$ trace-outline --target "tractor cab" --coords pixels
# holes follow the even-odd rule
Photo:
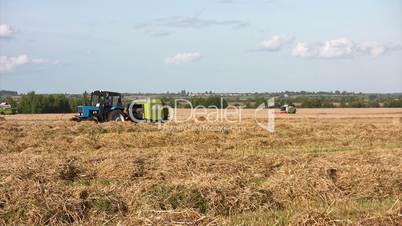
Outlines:
[[[124,121],[125,119],[124,112],[124,108],[122,102],[122,96],[120,93],[108,91],[100,91],[98,90],[91,93],[90,101],[90,105],[78,106],[78,111],[79,115],[75,119],[78,121],[92,119],[96,121],[102,121],[100,122],[109,121]]]

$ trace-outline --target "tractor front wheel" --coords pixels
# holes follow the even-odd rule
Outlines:
[[[125,118],[123,112],[119,110],[115,110],[117,111],[113,111],[109,113],[108,117],[108,121],[125,121]]]

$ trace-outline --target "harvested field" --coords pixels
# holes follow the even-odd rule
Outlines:
[[[275,133],[269,133],[254,123],[254,111],[244,110],[244,120],[235,123],[221,122],[204,122],[167,123],[160,128],[154,124],[72,122],[68,120],[72,115],[18,115],[6,116],[0,123],[0,224],[84,224],[88,225],[107,224],[139,225],[402,225],[402,109],[300,109],[296,115],[277,115]],[[178,117],[185,117],[190,112],[181,110]],[[267,112],[259,112],[258,117],[263,119]]]

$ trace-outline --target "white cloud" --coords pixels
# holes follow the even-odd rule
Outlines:
[[[55,60],[51,60],[42,58],[35,58],[31,60],[31,63],[36,64],[59,64],[59,61]]]
[[[8,72],[13,71],[16,66],[27,64],[29,61],[27,55],[19,55],[21,56],[14,57],[0,56],[0,73]]]
[[[374,57],[378,57],[378,56],[383,54],[387,49],[385,45],[383,43],[379,42],[365,42],[361,44],[359,48],[362,51],[368,53],[372,56]]]
[[[155,37],[159,37],[168,36],[172,34],[173,33],[169,31],[157,30],[146,30],[144,33],[149,36]]]
[[[165,61],[166,64],[177,65],[179,65],[193,62],[198,60],[202,57],[201,56],[198,52],[190,52],[188,53],[179,53],[172,57],[167,58]]]
[[[319,47],[318,52],[318,56],[324,58],[337,58],[350,57],[354,52],[354,44],[350,39],[346,38],[341,38],[327,41],[322,45]]]
[[[201,28],[211,26],[230,26],[235,28],[247,26],[249,25],[249,22],[237,20],[220,20],[206,19],[202,19],[196,16],[176,16],[170,17],[161,18],[138,24],[133,28],[140,29],[138,28],[157,27],[166,27],[187,28]]]
[[[4,38],[11,37],[14,33],[15,32],[9,25],[5,24],[0,24],[0,38]]]
[[[315,49],[310,47],[305,43],[299,42],[301,43],[297,43],[295,48],[292,51],[292,56],[305,58],[306,57],[311,57],[317,54]]]
[[[281,35],[276,35],[272,36],[269,40],[264,41],[259,44],[259,48],[260,50],[264,50],[275,51],[281,49],[283,46],[284,45],[292,41],[293,39],[294,38],[290,35],[286,34],[279,34]]]
[[[343,38],[336,39],[323,42],[324,43],[309,44],[302,42],[298,42],[292,51],[292,56],[304,58],[325,58],[329,59],[334,58],[345,58],[352,57],[360,55],[370,55],[373,57],[377,57],[388,52],[401,49],[401,47],[397,45],[384,44],[384,43],[376,41],[372,42],[354,43],[351,39]]]
[[[12,72],[15,68],[22,65],[31,64],[57,64],[60,62],[56,61],[52,61],[48,59],[38,58],[31,59],[25,54],[24,54],[14,57],[4,56],[0,56],[0,73]]]

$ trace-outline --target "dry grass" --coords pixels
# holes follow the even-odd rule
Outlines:
[[[402,142],[401,109],[391,110],[384,109],[353,113],[336,109],[337,113],[308,110],[295,116],[281,116],[277,119],[276,132],[271,135],[259,127],[251,120],[246,120],[241,123],[209,123],[205,121],[199,123],[165,124],[161,130],[155,125],[139,125],[128,123],[111,123],[97,124],[89,122],[77,123],[68,121],[66,115],[8,116],[0,124],[0,224],[100,224],[195,225],[289,225],[402,225]],[[316,116],[322,114],[331,116],[325,117]]]

